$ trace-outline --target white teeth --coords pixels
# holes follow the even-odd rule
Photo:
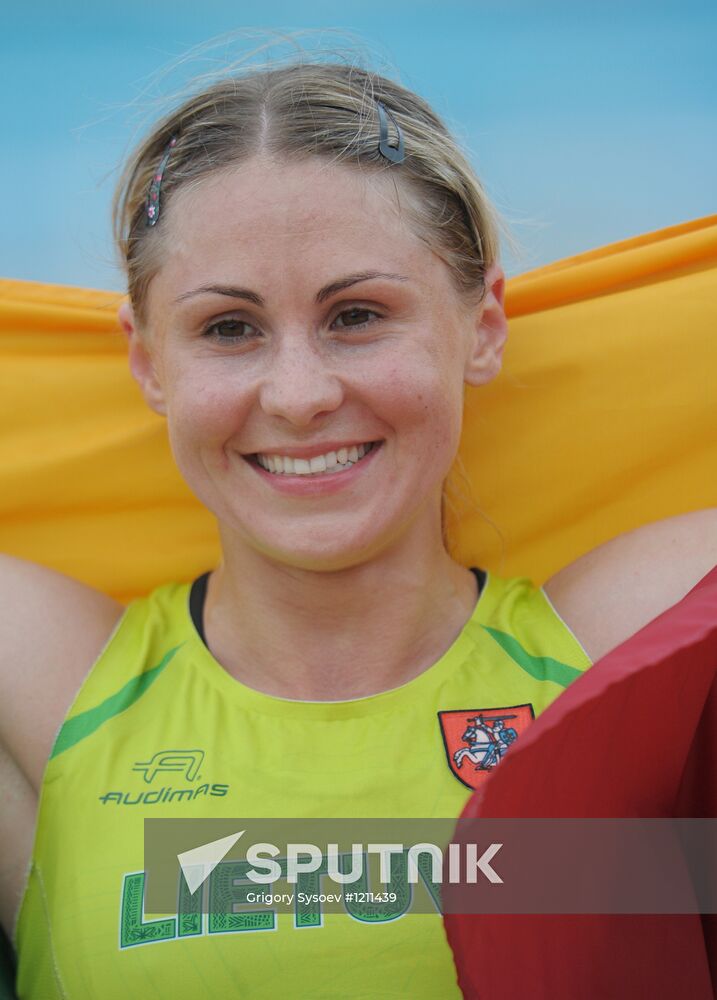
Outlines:
[[[350,468],[366,454],[372,450],[373,442],[345,448],[307,459],[293,458],[286,456],[257,454],[256,459],[259,465],[266,470],[275,474],[309,475],[322,473],[326,471],[344,471]]]

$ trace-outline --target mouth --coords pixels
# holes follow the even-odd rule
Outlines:
[[[308,458],[297,458],[274,454],[255,453],[244,457],[250,462],[261,467],[264,471],[279,476],[308,477],[346,472],[358,464],[369,454],[380,447],[383,442],[379,440],[346,447]]]

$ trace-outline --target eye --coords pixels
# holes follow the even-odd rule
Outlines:
[[[246,342],[258,335],[258,331],[250,324],[236,317],[227,317],[209,325],[203,332],[203,336],[224,343],[233,343]]]
[[[353,307],[338,314],[334,322],[335,325],[339,320],[343,321],[338,325],[338,329],[361,329],[369,325],[371,321],[366,319],[366,317],[375,317],[380,319],[380,316],[375,312],[366,308],[358,307]]]

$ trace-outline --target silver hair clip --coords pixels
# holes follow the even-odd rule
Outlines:
[[[379,146],[379,150],[382,155],[391,162],[397,164],[403,162],[405,158],[403,134],[395,119],[391,113],[380,101],[376,101],[378,109],[380,129]],[[389,145],[388,137],[388,122],[387,118],[390,118],[396,130],[398,138],[398,146]]]
[[[177,141],[177,137],[172,137],[168,145],[157,169],[152,179],[149,189],[146,202],[146,224],[153,227],[158,221],[160,209],[160,190],[163,177],[171,152]]]

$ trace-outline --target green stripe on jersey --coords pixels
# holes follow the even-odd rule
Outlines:
[[[580,675],[582,671],[549,656],[535,656],[527,652],[516,638],[502,631],[484,625],[482,626],[518,666],[538,681],[551,681],[565,688]]]
[[[98,705],[66,720],[58,733],[50,757],[52,759],[93,733],[104,723],[128,708],[141,698],[162,672],[182,644],[180,644],[167,652],[158,664],[128,681],[125,685]]]

